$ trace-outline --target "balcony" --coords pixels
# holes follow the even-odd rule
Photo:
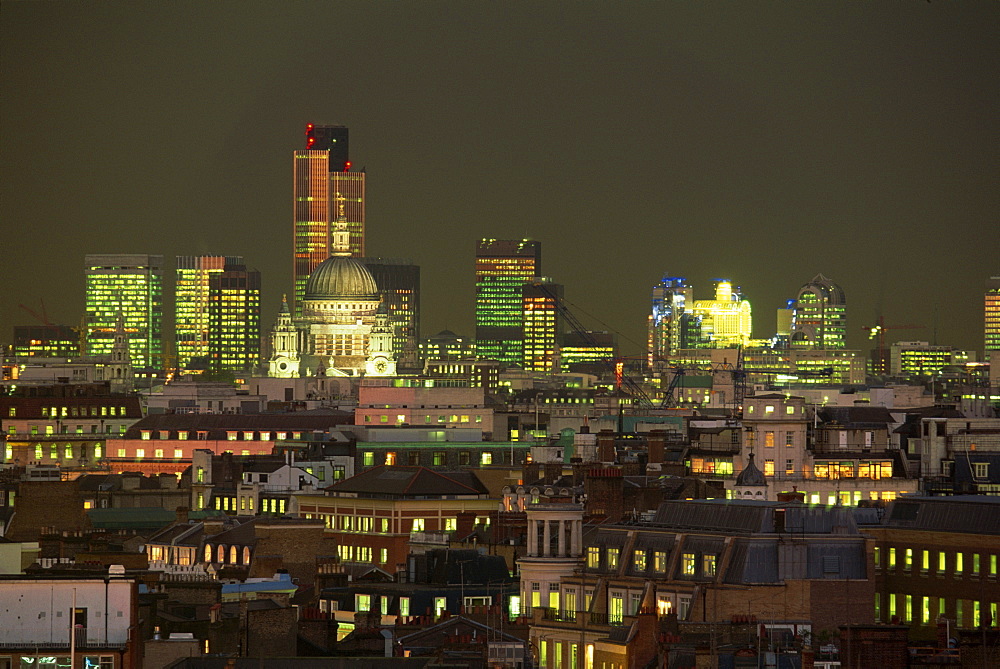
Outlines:
[[[53,648],[66,649],[70,647],[69,629],[62,629],[62,619],[58,619],[54,624],[46,626],[29,626],[0,630],[0,648],[29,648],[48,649]],[[95,629],[78,627],[75,630],[75,644],[78,649],[99,648],[120,648],[126,646],[128,633],[126,629],[110,629],[106,639],[103,627]]]

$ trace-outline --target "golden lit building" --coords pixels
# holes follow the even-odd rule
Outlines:
[[[752,316],[750,302],[742,298],[738,288],[734,293],[731,281],[721,279],[716,285],[715,300],[694,300],[691,310],[694,316],[701,318],[702,336],[708,339],[714,347],[723,347],[745,345],[752,336]]]

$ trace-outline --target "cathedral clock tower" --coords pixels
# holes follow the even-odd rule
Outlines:
[[[390,324],[385,302],[379,305],[375,315],[375,321],[371,329],[368,341],[368,354],[365,366],[366,376],[394,376],[396,372],[396,361],[393,349],[393,329]]]

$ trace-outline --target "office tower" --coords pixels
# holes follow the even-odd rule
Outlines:
[[[242,258],[221,256],[176,256],[175,293],[175,349],[178,370],[205,370],[209,368],[209,300],[211,275],[222,273],[227,265],[242,264]]]
[[[523,317],[522,337],[523,355],[523,368],[528,371],[553,373],[560,371],[558,342],[562,332],[562,318],[560,312],[560,303],[563,298],[563,286],[545,277],[536,277],[521,286]]]
[[[522,285],[541,274],[541,242],[530,240],[506,240],[484,239],[478,242],[475,263],[476,295],[476,343],[477,357],[483,359],[493,359],[508,365],[521,365],[523,360],[523,324]]]
[[[209,318],[208,345],[209,369],[215,372],[224,371],[247,373],[254,372],[260,360],[261,329],[260,322],[260,301],[261,279],[260,272],[246,267],[239,258],[240,262],[227,263],[222,272],[212,273],[209,280],[208,314]]]
[[[992,276],[986,282],[984,300],[984,359],[989,360],[989,351],[1000,351],[1000,276]]]
[[[143,254],[91,254],[85,256],[86,286],[86,304],[85,323],[88,353],[92,355],[107,355],[112,351],[117,318],[121,314],[128,338],[133,367],[162,369],[162,322],[163,256]]]
[[[581,366],[586,365],[589,373],[604,373],[618,356],[617,344],[614,335],[606,331],[582,331],[574,330],[563,335],[561,339],[560,354],[560,366],[562,372],[581,371]]]
[[[409,260],[374,258],[360,258],[361,262],[368,268],[378,287],[389,317],[389,324],[393,330],[393,346],[399,369],[413,371],[419,369],[420,277],[420,268]]]
[[[18,357],[72,357],[80,354],[80,338],[74,328],[64,325],[50,325],[41,325],[14,326],[13,354]]]
[[[684,337],[684,321],[682,317],[686,314],[689,306],[693,304],[693,288],[686,283],[686,278],[665,275],[660,282],[652,288],[652,310],[648,322],[648,343],[650,364],[657,359],[664,359],[676,354],[679,349],[690,348]]]
[[[820,273],[800,289],[795,304],[790,342],[792,347],[803,348],[830,349],[846,349],[846,301],[843,289]]]
[[[916,378],[934,376],[940,374],[944,367],[964,364],[969,358],[967,352],[954,349],[950,346],[943,346],[933,345],[923,341],[900,342],[890,345],[890,373],[895,376],[904,376]]]
[[[301,315],[301,305],[309,278],[313,271],[333,254],[332,238],[336,222],[341,219],[347,223],[351,256],[363,257],[365,248],[365,172],[352,172],[348,148],[348,129],[343,126],[316,126],[310,123],[306,129],[306,149],[293,151],[294,224],[294,265],[293,270],[294,292],[294,314]]]
[[[260,345],[260,273],[255,270],[248,270],[240,256],[177,256],[175,303],[175,340],[178,370],[247,371],[258,362]]]
[[[692,316],[701,317],[700,336],[708,340],[713,348],[725,348],[746,345],[752,335],[752,315],[750,302],[743,298],[738,288],[734,290],[731,282],[721,278],[716,285],[715,300],[695,300],[690,309]]]

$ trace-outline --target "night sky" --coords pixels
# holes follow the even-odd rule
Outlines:
[[[981,351],[983,281],[1000,273],[998,122],[1000,111],[1000,2],[716,2],[1,2],[0,7],[0,177],[0,340],[9,341],[12,325],[34,322],[17,304],[46,305],[51,322],[77,325],[83,312],[84,253],[156,253],[166,255],[170,282],[175,254],[241,255],[264,274],[264,327],[271,328],[280,296],[291,286],[292,150],[303,147],[306,122],[348,125],[353,167],[367,169],[368,254],[411,259],[422,267],[422,331],[473,333],[473,254],[479,237],[541,239],[544,273],[560,283],[586,326],[618,330],[625,353],[643,350],[651,286],[665,273],[689,277],[698,300],[711,298],[713,278],[731,278],[753,303],[755,336],[773,334],[775,310],[818,272],[841,284],[847,294],[851,346],[869,349],[863,329],[881,312],[889,325],[925,324],[926,329],[890,332],[890,341],[920,339]]]

